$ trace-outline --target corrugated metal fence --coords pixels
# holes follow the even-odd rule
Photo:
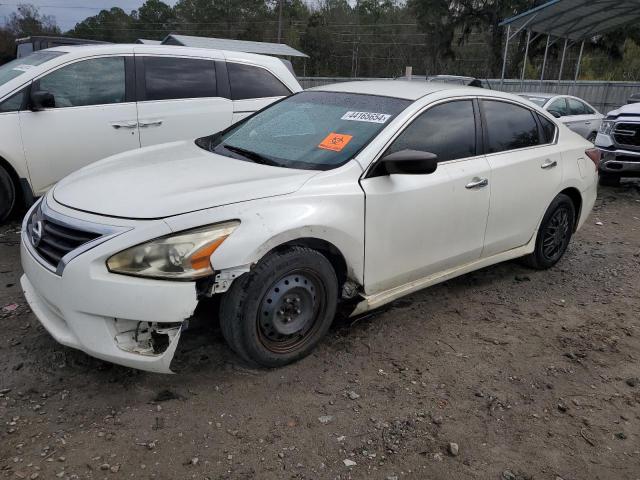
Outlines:
[[[522,82],[518,80],[505,80],[501,88],[501,79],[491,79],[487,81],[491,88],[511,92],[540,92],[572,95],[582,98],[599,110],[605,113],[627,103],[629,96],[634,93],[640,93],[640,83],[633,82],[578,81],[576,84],[572,81],[563,81],[559,82],[551,80],[541,82],[537,80],[526,80]],[[324,77],[298,77],[303,89],[330,84],[351,81],[377,80],[374,78]]]

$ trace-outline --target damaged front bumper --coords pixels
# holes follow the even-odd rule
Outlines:
[[[195,283],[144,279],[111,274],[104,268],[99,247],[77,258],[69,264],[62,275],[58,275],[43,267],[25,246],[24,239],[21,248],[22,263],[25,274],[21,277],[21,285],[26,299],[32,310],[48,332],[61,344],[78,349],[94,357],[128,367],[159,373],[172,373],[170,366],[187,319],[191,317],[198,303]]]

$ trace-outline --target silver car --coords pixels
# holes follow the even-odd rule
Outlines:
[[[592,106],[582,99],[573,96],[565,95],[559,95],[544,93],[522,93],[518,95],[523,97],[546,110],[565,124],[572,130],[594,143],[604,115],[599,112]]]

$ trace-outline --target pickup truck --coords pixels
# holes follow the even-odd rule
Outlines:
[[[599,168],[601,185],[612,186],[618,185],[622,177],[640,177],[640,103],[634,103],[625,105],[608,113],[602,123],[597,136],[595,144],[602,154]]]

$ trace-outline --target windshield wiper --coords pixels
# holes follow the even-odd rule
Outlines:
[[[233,152],[241,155],[257,163],[267,165],[275,166],[279,166],[279,164],[270,159],[265,156],[258,153],[239,147],[225,144],[221,145],[226,149]]]

